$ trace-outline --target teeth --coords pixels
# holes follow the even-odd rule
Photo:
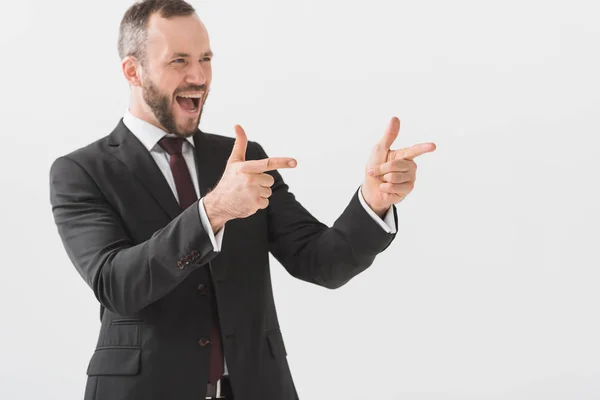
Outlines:
[[[177,96],[179,97],[190,98],[200,99],[203,96],[200,94],[181,94]]]

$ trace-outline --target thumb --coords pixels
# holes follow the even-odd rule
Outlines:
[[[372,166],[378,165],[387,161],[391,146],[397,137],[399,133],[400,125],[400,121],[397,117],[393,117],[390,121],[384,134],[381,138],[373,148],[370,155],[368,163],[369,167],[374,167]]]
[[[378,143],[378,147],[383,150],[389,150],[399,133],[400,127],[400,121],[397,117],[393,117],[390,121],[387,128],[385,133]]]
[[[247,137],[245,132],[240,125],[235,125],[234,128],[236,135],[236,139],[234,143],[232,151],[227,164],[234,162],[245,161],[245,157],[247,146]]]

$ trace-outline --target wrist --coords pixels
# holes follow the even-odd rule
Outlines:
[[[227,218],[224,212],[221,211],[218,206],[219,206],[220,202],[214,192],[211,192],[204,196],[203,201],[204,207],[213,232],[214,233],[218,232],[225,224],[231,218]]]
[[[370,199],[370,197],[365,192],[362,188],[365,186],[361,187],[361,193],[364,200],[367,206],[377,215],[382,219],[389,209],[390,206],[383,206],[378,204]]]

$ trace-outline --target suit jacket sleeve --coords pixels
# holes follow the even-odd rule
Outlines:
[[[360,203],[357,192],[355,192],[346,208],[330,228],[320,222],[305,209],[295,198],[277,171],[268,172],[275,178],[268,206],[269,248],[271,253],[286,269],[294,277],[332,289],[340,287],[372,264],[376,255],[386,249],[395,237],[395,233],[386,233],[368,213]],[[257,159],[269,157],[258,143],[252,142],[255,146]],[[397,212],[393,205],[394,220],[397,224]]]
[[[137,244],[132,243],[118,215],[108,202],[92,178],[80,164],[66,156],[55,160],[50,169],[50,198],[54,219],[67,254],[82,277],[93,290],[100,303],[108,309],[122,315],[131,315],[169,293],[193,271],[216,255],[208,235],[201,222],[197,203],[189,207],[167,225],[153,234],[147,241]]]

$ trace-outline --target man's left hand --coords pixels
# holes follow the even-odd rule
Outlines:
[[[417,166],[413,159],[423,154],[434,151],[437,146],[433,143],[422,143],[406,148],[395,150],[390,149],[400,130],[400,120],[393,116],[384,135],[373,149],[365,169],[366,174],[365,181],[362,187],[362,194],[365,201],[378,216],[383,216],[392,205],[400,202],[413,190],[416,178]]]

